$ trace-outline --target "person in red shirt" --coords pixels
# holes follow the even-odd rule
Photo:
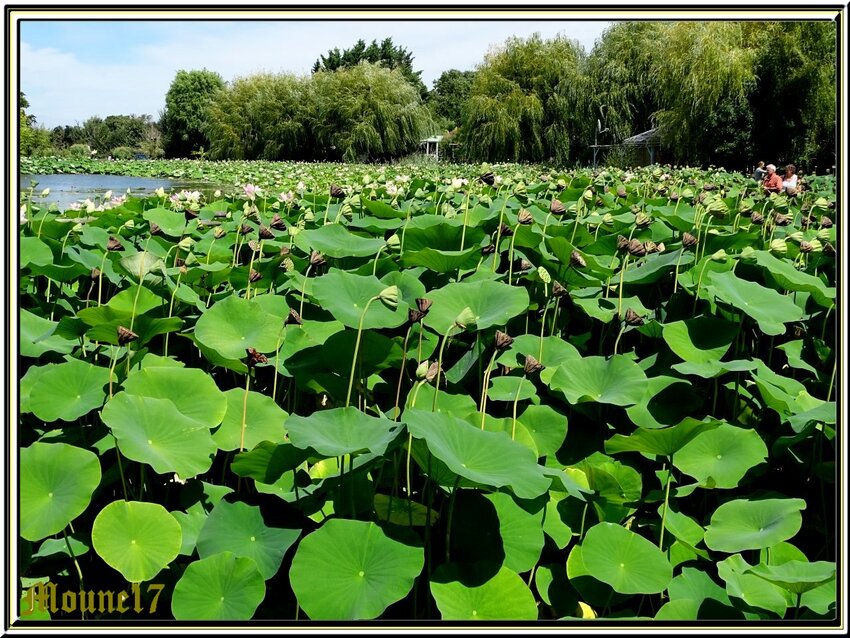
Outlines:
[[[783,180],[776,172],[776,167],[772,164],[768,164],[766,168],[767,170],[767,175],[764,180],[762,185],[766,194],[777,192],[781,192]]]

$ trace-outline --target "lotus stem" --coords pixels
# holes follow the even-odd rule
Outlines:
[[[108,252],[104,251],[100,270],[99,268],[98,281],[98,291],[97,304],[98,308],[101,304],[102,294],[103,270],[104,266],[105,268],[105,263]]]
[[[836,376],[837,361],[838,357],[836,355],[834,358],[834,364],[832,373],[830,378],[830,382],[826,401],[829,402],[831,399],[833,389]]]
[[[370,306],[374,301],[379,299],[380,295],[376,295],[367,302],[362,313],[359,322],[358,329],[352,361],[350,376],[347,393],[345,407],[349,407],[353,384],[360,343],[361,339],[364,320]]]
[[[706,260],[701,268],[700,275],[698,279],[698,283],[697,288],[695,292],[695,296],[692,310],[692,314],[695,314],[699,297],[699,294],[701,290],[701,285],[704,273],[707,266],[710,260]]]
[[[275,355],[275,363],[273,373],[273,381],[272,398],[276,403],[277,383],[280,346],[285,337],[286,329],[286,325],[284,324],[276,342]]]
[[[616,355],[618,350],[618,345],[621,338],[626,328],[626,323],[622,321],[622,325],[618,333],[618,335],[615,341],[613,350],[613,354]]]
[[[240,444],[239,449],[240,452],[244,450],[244,442],[247,419],[247,409],[250,381],[250,369],[246,374],[246,380],[243,398],[243,406],[241,424]]]
[[[499,262],[498,256],[499,254],[499,247],[501,236],[501,229],[502,229],[504,213],[507,201],[507,197],[506,197],[501,208],[500,213],[497,229],[496,239],[494,244],[496,249],[493,254],[493,260],[492,271],[496,272],[498,262]]]
[[[481,429],[483,430],[485,426],[487,396],[487,392],[489,384],[492,367],[498,353],[498,349],[494,351],[485,370],[483,381],[483,385],[480,404],[481,420]]]
[[[455,480],[450,498],[446,529],[446,547],[445,552],[446,562],[450,562],[450,547],[451,535],[452,521],[457,489],[460,481],[460,475],[458,475]]]
[[[408,429],[408,437],[406,461],[406,486],[409,505],[409,510],[412,510],[411,472],[411,460],[412,438],[412,434]],[[410,406],[411,408],[415,407],[416,400],[419,390],[427,381],[423,380],[418,382],[414,390]]]
[[[553,314],[552,323],[551,325],[550,336],[554,336],[558,318],[560,301],[560,296],[556,300],[555,308]]]
[[[665,469],[667,469],[667,473],[665,489],[665,497],[662,510],[662,518],[659,542],[659,549],[663,550],[663,544],[669,498],[670,487],[672,472],[672,457],[671,455],[669,464],[665,464]]]
[[[460,249],[461,253],[464,250],[466,227],[467,229],[470,193],[467,189],[467,195],[465,204],[464,209],[464,213]]]
[[[116,455],[120,478],[121,480],[123,493],[125,501],[129,501],[128,492],[124,473],[123,469],[123,465],[121,459],[121,455],[117,439],[114,434],[112,434]]]
[[[626,253],[624,260],[623,265],[620,272],[620,281],[618,289],[618,317],[622,317],[622,304],[623,292],[624,276],[628,266],[629,259],[630,253]]]
[[[178,274],[178,276],[175,288],[171,295],[169,306],[168,316],[169,320],[172,316],[175,298],[176,298],[176,293],[179,287],[182,276],[182,269]],[[163,356],[167,357],[170,332],[165,334],[164,349]]]
[[[312,267],[312,263],[311,262],[305,272],[305,276],[304,281],[302,285],[301,292],[301,298],[299,306],[299,316],[303,316],[303,308],[305,296],[306,285],[307,279],[308,281],[310,271]]]
[[[411,324],[407,329],[404,341],[402,359],[399,374],[394,409],[394,417],[397,422],[400,417],[401,411],[399,405],[401,388],[406,360],[406,355],[410,334],[413,324]]]
[[[674,295],[677,291],[678,283],[678,277],[680,265],[680,262],[684,252],[684,244],[680,250],[679,256],[678,256],[675,269],[674,278],[674,286],[673,291]]]
[[[526,374],[523,374],[518,385],[517,389],[513,403],[512,410],[512,419],[511,440],[515,440],[515,435],[517,419],[517,406],[521,389],[523,385],[526,378]]]
[[[516,234],[519,229],[519,224],[517,224],[511,237],[511,240],[509,248],[508,261],[509,265],[508,278],[508,285],[511,285],[512,280],[513,260],[513,253],[516,236]],[[498,252],[498,246],[497,249]]]
[[[451,331],[456,325],[452,324],[444,335],[441,344],[438,357],[438,365],[435,380],[435,391],[432,406],[432,412],[436,410],[437,400],[439,392],[440,377],[442,369],[442,365],[444,350]]]
[[[538,359],[542,361],[543,350],[544,344],[544,339],[546,315],[548,310],[549,300],[546,291],[546,284],[544,284],[544,297],[546,297],[543,314],[541,321],[540,337],[540,341]]]
[[[251,281],[250,276],[253,269],[253,265],[255,257],[258,252],[262,253],[263,240],[261,240],[257,251],[251,250],[251,258],[250,258],[248,271],[249,275],[247,283],[246,292],[246,300],[250,300],[251,285]]]
[[[80,585],[81,601],[84,594],[84,582],[82,570],[70,544],[66,530],[63,528],[62,532],[66,547],[75,566],[78,576]],[[82,620],[86,619],[85,611],[82,604],[81,607]]]
[[[375,258],[373,262],[372,275],[376,277],[376,274],[377,264],[380,257],[381,252],[383,251],[386,246],[386,244],[382,246],[381,246],[377,252]]]

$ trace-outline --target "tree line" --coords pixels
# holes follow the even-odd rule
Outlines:
[[[834,22],[687,22],[620,22],[608,28],[589,53],[576,41],[562,36],[511,38],[490,50],[473,71],[447,70],[426,90],[411,52],[387,39],[329,51],[315,62],[311,75],[256,73],[227,82],[211,70],[180,70],[166,93],[165,109],[156,123],[147,116],[115,116],[91,119],[81,125],[40,132],[21,106],[21,125],[31,132],[26,150],[22,131],[22,153],[67,149],[85,143],[102,155],[118,148],[133,148],[152,156],[228,159],[387,161],[415,152],[422,138],[441,132],[458,145],[460,159],[475,161],[547,161],[565,165],[590,162],[593,143],[609,146],[604,162],[629,161],[618,141],[656,127],[665,161],[683,164],[743,167],[759,159],[822,168],[835,164],[836,80],[837,32]]]

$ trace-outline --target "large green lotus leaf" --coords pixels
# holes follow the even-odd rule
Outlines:
[[[315,229],[306,230],[297,234],[294,241],[297,246],[306,252],[315,250],[329,257],[337,258],[350,257],[364,257],[375,255],[386,243],[380,238],[369,238],[350,232],[339,224],[328,224]]]
[[[542,523],[542,510],[537,514],[530,513],[518,505],[510,495],[499,492],[484,496],[494,505],[499,521],[499,534],[502,541],[505,554],[504,566],[517,573],[522,573],[531,570],[537,563],[542,551],[544,543],[544,537]]]
[[[809,423],[813,421],[828,424],[836,424],[837,406],[836,402],[832,401],[821,404],[811,409],[792,415],[786,417],[787,421],[795,432],[802,432]]]
[[[76,538],[70,534],[66,537],[60,538],[49,538],[44,540],[40,545],[38,551],[32,554],[32,559],[39,558],[55,557],[60,555],[64,556],[71,557],[72,553],[75,557],[79,557],[88,553],[91,548],[89,542]],[[71,550],[69,553],[69,545]]]
[[[150,580],[177,557],[182,543],[181,527],[175,518],[160,504],[119,500],[109,504],[99,512],[92,525],[92,543],[97,554],[109,565],[119,571],[128,582],[141,582]]]
[[[777,346],[776,348],[784,351],[788,361],[788,365],[794,368],[805,370],[817,375],[817,369],[805,361],[802,354],[805,341],[802,339],[797,339]]]
[[[546,492],[550,485],[550,480],[545,477],[542,467],[537,464],[535,453],[521,444],[511,440],[507,434],[499,432],[487,432],[449,414],[428,412],[418,409],[407,409],[403,415],[403,419],[413,436],[425,440],[431,453],[446,464],[451,471],[474,482],[495,487],[510,486],[519,498],[534,498]]]
[[[335,269],[331,269],[328,273],[316,279],[313,284],[313,295],[321,306],[347,327],[358,328],[362,317],[364,329],[379,328],[394,328],[406,322],[408,305],[402,299],[393,310],[378,298],[370,304],[370,299],[377,297],[387,286],[374,276],[359,275]],[[369,303],[368,310],[364,318],[363,313]]]
[[[245,389],[234,388],[224,393],[226,411],[219,427],[212,436],[219,449],[228,451],[238,449],[241,443],[243,448],[252,448],[263,441],[279,442],[284,439],[286,432],[284,424],[288,416],[271,397],[254,391],[248,391],[247,403],[245,403]],[[244,440],[242,434],[243,410],[245,414]]]
[[[618,304],[617,298],[603,298],[600,287],[585,289],[572,297],[576,306],[580,307],[587,315],[604,323],[609,323],[617,316]],[[653,312],[644,306],[638,297],[622,297],[622,310],[623,316],[629,309],[643,317],[651,316]],[[579,294],[590,295],[583,297]]]
[[[735,360],[733,361],[710,361],[702,363],[686,362],[675,364],[671,367],[682,374],[698,376],[704,378],[714,378],[730,372],[738,372],[749,371],[755,369],[757,365],[756,361],[748,360]]]
[[[178,237],[182,236],[186,227],[186,216],[181,213],[177,213],[160,207],[145,210],[142,214],[144,219],[159,226],[163,234],[173,237]]]
[[[490,401],[506,402],[523,401],[537,397],[537,391],[533,382],[521,376],[498,376],[490,379],[490,382],[487,394]]]
[[[197,428],[213,428],[222,422],[228,407],[226,397],[218,388],[212,377],[199,368],[168,367],[160,366],[144,368],[131,373],[122,385],[124,392],[133,395],[170,400],[182,415],[195,422]]]
[[[176,620],[223,620],[227,621],[250,620],[266,594],[265,581],[251,558],[239,557],[230,552],[223,552],[190,563],[174,588],[171,601],[172,614]]]
[[[266,526],[260,508],[239,501],[232,503],[223,500],[218,502],[208,517],[197,539],[197,550],[202,559],[228,550],[238,557],[252,558],[263,578],[267,580],[276,574],[280,567],[285,552],[297,539],[300,533],[300,529],[288,529]]]
[[[20,309],[20,338],[19,342],[20,354],[26,357],[38,357],[44,353],[49,351],[67,354],[73,351],[77,344],[74,342],[54,333],[59,324],[48,319],[32,313],[25,309]]]
[[[196,421],[182,415],[170,400],[138,396],[122,392],[115,395],[101,411],[101,418],[117,439],[121,453],[128,458],[151,465],[156,472],[161,474],[174,473],[184,479],[204,473],[210,468],[217,448],[209,431],[203,428],[199,429]]]
[[[624,284],[644,284],[653,283],[667,274],[673,274],[677,261],[681,269],[694,261],[694,255],[690,251],[682,254],[678,251],[671,251],[659,254],[658,253],[647,256],[645,260],[636,267],[629,267],[623,277]]]
[[[269,354],[269,362],[276,365],[280,374],[290,377],[295,375],[293,371],[298,370],[298,366],[301,362],[299,357],[296,357],[297,353],[324,344],[329,337],[345,329],[343,324],[335,320],[327,321],[318,321],[304,320],[303,325],[290,325],[285,327],[280,339],[280,349],[277,358],[273,354]]]
[[[291,443],[301,449],[312,448],[321,455],[329,457],[345,455],[368,450],[381,456],[399,432],[399,424],[391,420],[369,416],[352,406],[314,412],[308,417],[292,414],[285,423]]]
[[[684,567],[679,575],[673,578],[668,587],[668,594],[671,601],[684,600],[692,600],[700,602],[708,599],[713,600],[723,605],[731,607],[731,602],[724,588],[719,585],[705,572],[692,567]]]
[[[707,559],[709,555],[703,550],[697,549],[696,546],[703,540],[705,529],[690,517],[676,510],[672,505],[668,506],[665,515],[664,504],[658,507],[657,511],[659,519],[664,518],[664,526],[672,535],[696,554]]]
[[[360,200],[362,205],[371,215],[380,219],[404,219],[409,214],[402,210],[397,209],[383,202],[369,199],[361,194]]]
[[[649,429],[662,428],[679,423],[701,405],[701,397],[694,391],[692,386],[687,380],[665,375],[654,377],[649,377],[644,396],[640,402],[626,408],[626,413],[631,421],[638,427]]]
[[[836,563],[826,561],[810,562],[795,560],[791,560],[778,565],[771,565],[759,564],[745,572],[754,574],[795,594],[802,594],[834,579],[836,572]]]
[[[568,422],[567,416],[547,405],[529,405],[523,413],[518,417],[518,421],[525,427],[533,439],[539,456],[547,456],[557,451],[564,442],[567,434]]]
[[[527,290],[523,287],[512,286],[494,281],[450,283],[443,287],[430,292],[428,296],[434,303],[424,321],[427,325],[441,334],[445,334],[454,324],[457,317],[467,308],[471,309],[474,319],[471,323],[479,330],[506,324],[509,319],[525,311],[528,307],[529,300]]]
[[[397,525],[423,527],[430,518],[432,524],[437,520],[439,515],[437,511],[429,508],[422,504],[404,498],[400,498],[378,493],[374,498],[373,503],[374,509],[379,521],[390,522]]]
[[[630,594],[642,594],[659,593],[666,589],[672,578],[672,567],[662,551],[647,539],[616,524],[603,522],[596,525],[588,530],[582,543],[582,557],[586,568],[593,577],[606,583],[619,593]]]
[[[404,234],[404,251],[418,251],[428,247],[448,251],[461,250],[461,241],[464,236],[464,248],[474,245],[479,246],[485,234],[483,230],[468,225],[464,230],[462,214],[450,220],[438,215],[418,215],[411,219]]]
[[[149,272],[158,272],[164,265],[163,261],[150,252],[145,251],[122,257],[118,263],[122,269],[132,278],[137,281],[145,278]]]
[[[748,470],[765,461],[768,455],[767,446],[755,430],[735,427],[724,422],[712,431],[704,431],[681,449],[673,458],[673,464],[684,473],[695,478],[702,484],[710,483],[717,488],[735,488]]]
[[[583,559],[581,544],[573,544],[567,559],[566,568],[567,574],[570,584],[587,604],[596,606],[600,608],[621,602],[628,596],[616,592],[607,584],[593,577],[585,565]]]
[[[639,429],[628,436],[616,434],[606,441],[604,446],[607,453],[626,452],[630,451],[669,457],[677,453],[685,447],[694,439],[703,433],[714,429],[722,424],[718,421],[703,422],[692,418],[687,418],[677,425],[661,429]]]
[[[647,385],[647,378],[644,372],[634,361],[623,355],[615,355],[609,359],[597,356],[585,357],[578,361],[559,366],[554,372],[548,375],[541,374],[541,380],[554,390],[561,392],[571,404],[575,404],[589,401],[624,406],[635,404],[642,399]]]
[[[707,363],[720,360],[729,349],[738,332],[738,327],[734,323],[712,317],[699,317],[692,319],[674,322],[663,325],[663,338],[673,352],[686,361],[698,363]]]
[[[88,507],[93,493],[100,482],[101,474],[99,458],[91,452],[63,443],[46,443],[36,442],[20,451],[20,535],[27,540],[36,541],[61,531]]]
[[[308,458],[310,452],[297,448],[289,443],[276,444],[269,441],[262,441],[251,450],[237,454],[231,465],[231,470],[239,476],[248,477],[265,484],[274,484],[285,472],[295,469]]]
[[[493,577],[481,585],[470,587],[458,581],[438,582],[439,572],[432,576],[430,588],[443,620],[536,620],[539,616],[532,592],[519,576],[504,565]]]
[[[469,394],[453,394],[445,391],[441,391],[437,394],[435,411],[439,413],[446,413],[460,418],[464,418],[478,411],[475,400]],[[428,383],[419,387],[418,393],[416,388],[412,389],[405,404],[407,408],[417,407],[430,409],[434,404],[435,388]],[[411,404],[415,395],[415,405]]]
[[[45,266],[53,263],[53,254],[49,246],[36,237],[30,237],[24,236],[19,238],[20,268],[24,268],[31,264]]]
[[[103,387],[109,383],[109,368],[96,366],[78,359],[72,359],[48,369],[37,380],[30,393],[30,409],[35,416],[46,422],[61,420],[71,422],[76,420],[102,405],[106,395]]]
[[[740,552],[749,549],[761,549],[791,538],[799,531],[802,524],[801,510],[805,509],[806,503],[803,499],[787,498],[758,500],[739,499],[727,502],[718,507],[713,514],[705,535],[705,543],[710,549],[730,553]]]
[[[664,604],[655,615],[655,620],[682,621],[692,621],[698,619],[698,613],[701,605],[701,601],[690,599],[679,599],[674,601],[670,601]]]
[[[398,367],[402,359],[402,343],[398,339],[392,340],[380,333],[373,331],[366,331],[360,335],[357,370],[360,378],[366,378],[379,371],[391,367]],[[321,352],[323,364],[326,370],[335,372],[348,378],[357,338],[357,332],[353,330],[345,330],[332,335],[325,341]]]
[[[391,604],[405,597],[410,591],[424,564],[423,548],[412,547],[391,539],[375,523],[352,520],[329,519],[318,529],[302,539],[295,554],[290,571],[290,583],[300,606],[312,620],[355,620],[376,618]]]
[[[801,601],[801,606],[806,607],[819,614],[824,615],[830,613],[834,613],[837,600],[837,585],[834,579],[802,594]]]
[[[793,291],[809,292],[817,303],[822,306],[828,308],[835,303],[836,291],[835,287],[827,287],[821,279],[815,276],[799,270],[795,268],[791,261],[784,259],[779,259],[767,251],[755,251],[754,256],[758,265],[765,269],[768,276],[773,279],[786,290]]]
[[[476,246],[470,247],[463,251],[445,251],[427,247],[417,250],[410,250],[405,245],[405,250],[401,258],[401,262],[404,267],[411,267],[422,266],[434,272],[445,273],[460,270],[470,270],[475,268],[481,260],[480,248]]]
[[[154,293],[144,286],[133,285],[116,294],[106,305],[117,313],[125,313],[131,317],[134,313],[138,316],[163,305],[166,304],[166,300]]]
[[[418,268],[417,269],[401,270],[393,270],[379,279],[387,286],[396,285],[399,289],[401,293],[401,298],[409,305],[415,305],[415,298],[423,298],[427,296],[427,290],[421,279],[424,269]]]
[[[209,349],[213,350],[226,359],[239,360],[246,359],[246,348],[253,348],[264,353],[273,352],[277,345],[282,326],[280,319],[263,310],[259,304],[235,295],[231,295],[215,304],[201,315],[196,324],[194,333],[197,340]]]
[[[547,368],[554,368],[580,359],[581,355],[573,345],[559,337],[543,337],[541,346],[541,340],[539,335],[525,334],[515,338],[510,348],[500,355],[496,361],[511,368],[524,367],[525,355],[532,355]]]
[[[791,596],[780,587],[762,578],[745,572],[751,567],[739,554],[735,554],[716,564],[718,574],[726,583],[726,590],[729,596],[741,599],[748,607],[768,610],[781,617],[785,614]]]
[[[172,511],[171,514],[177,520],[180,525],[182,533],[182,540],[180,552],[181,555],[190,556],[194,553],[196,545],[197,538],[207,518],[207,513],[202,503],[197,502],[187,508],[185,512],[181,511]]]
[[[733,272],[722,272],[720,273],[711,273],[707,284],[704,279],[704,289],[706,293],[715,297],[750,316],[758,323],[761,330],[768,335],[781,335],[785,330],[784,323],[798,321],[803,318],[803,311],[790,297],[756,283],[738,278]]]
[[[28,368],[26,374],[19,380],[19,412],[22,414],[31,412],[29,404],[31,391],[35,384],[43,373],[55,366],[57,364],[49,364],[42,366],[32,366]]]

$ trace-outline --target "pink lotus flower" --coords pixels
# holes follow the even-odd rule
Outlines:
[[[249,183],[244,186],[243,189],[246,197],[250,200],[255,200],[256,196],[260,194],[261,190],[260,188],[254,185]]]

